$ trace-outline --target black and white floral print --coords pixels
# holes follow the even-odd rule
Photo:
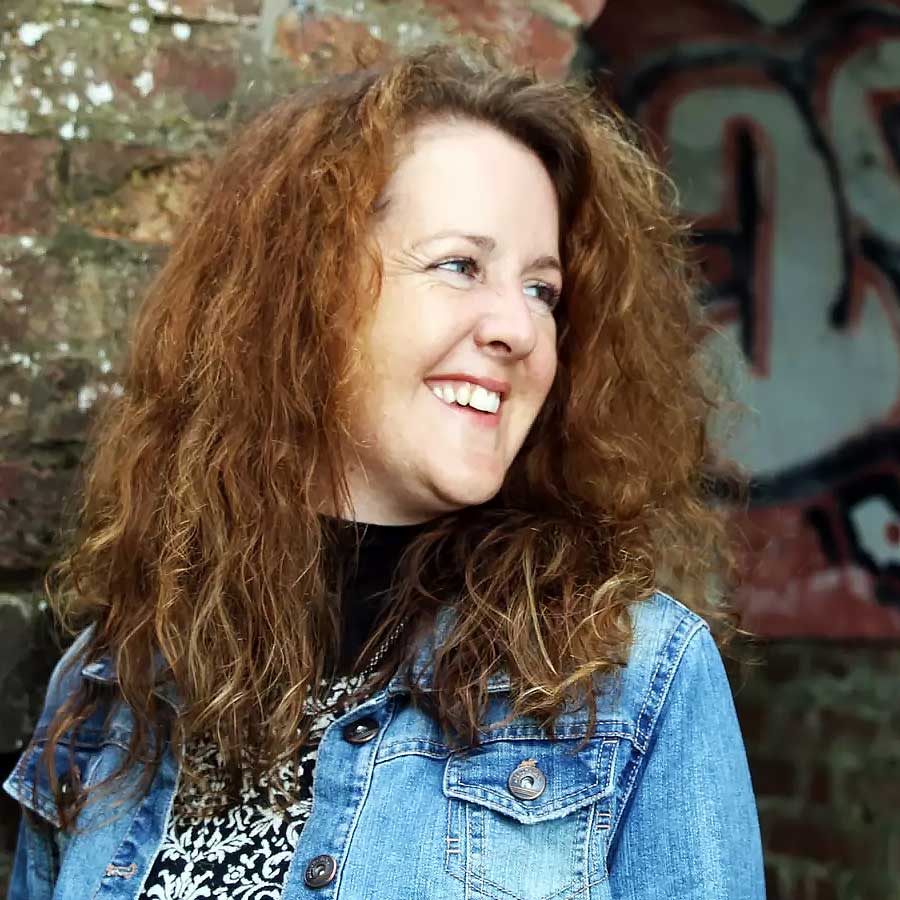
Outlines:
[[[279,900],[300,833],[311,812],[313,775],[319,741],[327,726],[359,698],[365,676],[338,677],[327,694],[307,707],[315,717],[309,742],[302,750],[296,777],[292,764],[286,764],[254,785],[245,776],[240,802],[203,817],[196,814],[206,798],[192,781],[179,784],[160,848],[145,882],[139,900]],[[205,778],[204,794],[219,796],[224,789],[223,760],[212,739],[202,739],[187,747],[186,762]],[[287,797],[296,783],[299,789],[284,813],[272,804],[273,797]]]

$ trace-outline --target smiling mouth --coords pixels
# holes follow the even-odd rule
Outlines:
[[[474,427],[493,431],[498,427],[501,420],[502,408],[495,412],[484,412],[470,405],[461,405],[454,401],[446,400],[434,390],[430,389],[436,402],[449,411],[467,419]]]
[[[475,385],[468,382],[459,382],[455,384],[447,383],[434,383],[429,386],[434,395],[448,405],[469,409],[490,416],[497,415],[501,405],[501,396],[499,392],[489,390],[480,385]]]

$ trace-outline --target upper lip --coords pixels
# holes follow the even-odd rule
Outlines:
[[[501,399],[505,399],[509,392],[511,387],[508,381],[462,373],[445,373],[437,375],[429,376],[425,381],[430,382],[457,381],[464,381],[475,385],[479,385],[488,390],[499,394]]]

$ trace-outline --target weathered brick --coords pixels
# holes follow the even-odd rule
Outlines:
[[[894,713],[897,677],[900,673],[900,648],[793,641],[789,643],[770,642],[760,646],[766,665],[748,667],[746,681],[735,697],[740,720],[751,724],[746,730],[750,766],[760,805],[761,822],[769,870],[769,897],[815,898],[833,888],[841,900],[894,896],[900,873],[891,874],[890,834],[900,834],[900,777],[892,760],[900,758]],[[774,759],[796,766],[797,786],[793,796],[768,793]]]
[[[831,739],[841,736],[846,736],[853,740],[866,742],[874,740],[881,731],[881,722],[858,715],[852,712],[832,709],[825,709],[820,712],[820,720],[823,733]]]
[[[575,36],[573,28],[558,24],[546,16],[536,13],[526,5],[512,0],[425,0],[426,7],[448,18],[459,31],[481,38],[505,52],[516,62],[533,66],[539,72],[548,77],[559,78],[567,71],[575,51]]]
[[[770,647],[765,659],[765,677],[768,682],[777,685],[794,679],[799,671],[803,655],[792,651],[790,647],[781,647],[776,644]]]
[[[27,310],[27,317],[0,317],[0,338],[8,341],[6,354],[0,353],[0,364],[11,362],[8,353],[28,354],[30,360],[20,359],[18,364],[30,372],[39,372],[42,358],[70,352],[83,353],[87,347],[102,347],[110,358],[125,326],[129,309],[159,262],[163,252],[152,248],[140,249],[94,238],[79,229],[61,228],[52,240],[24,246],[15,240],[0,248],[0,289],[8,301],[18,300]],[[16,309],[12,301],[0,311]]]
[[[110,195],[122,187],[134,173],[141,173],[156,170],[179,160],[183,156],[163,147],[154,147],[118,142],[79,141],[70,143],[67,151],[65,172],[66,182],[66,197],[70,202],[81,203],[96,196]]]
[[[0,754],[18,752],[29,738],[39,712],[45,683],[57,655],[52,646],[48,620],[39,601],[40,594],[28,591],[8,592],[0,592],[0,716]]]
[[[833,773],[823,765],[812,764],[808,773],[808,783],[807,796],[810,801],[817,804],[827,804],[831,802],[833,793],[832,787]]]
[[[568,71],[575,52],[576,45],[574,33],[569,29],[560,27],[539,16],[535,16],[528,23],[522,34],[523,42],[516,50],[513,57],[520,63],[532,65],[544,76],[550,78],[563,79]]]
[[[5,60],[0,60],[0,84],[4,84],[3,103],[15,112],[16,129],[43,137],[51,134],[65,140],[99,140],[162,146],[174,150],[217,144],[228,131],[225,123],[233,108],[231,100],[238,79],[236,59],[246,36],[238,26],[194,25],[155,18],[149,8],[114,9],[98,6],[59,9],[42,19],[21,0],[17,0],[7,24],[14,34],[27,22],[51,25],[33,48],[16,42],[5,47]],[[190,46],[185,45],[172,31],[178,24],[190,30]],[[10,85],[3,68],[18,75]]]
[[[45,566],[51,559],[61,521],[61,511],[67,497],[71,496],[73,478],[72,459],[66,467],[65,456],[70,455],[60,451],[54,456],[46,457],[41,468],[26,459],[0,461],[0,569],[11,571],[27,571]]]
[[[852,791],[865,806],[866,818],[873,822],[879,809],[894,809],[894,825],[900,825],[900,759],[895,757],[884,761],[870,760],[863,771],[858,772],[852,780]]]
[[[0,570],[27,571],[44,567],[53,555],[64,501],[71,495],[72,478],[95,406],[119,389],[115,367],[125,323],[139,292],[161,261],[161,253],[94,239],[82,232],[61,228],[52,242],[32,240],[27,247],[16,241],[0,242],[0,288],[13,302],[0,304],[0,393],[0,443],[6,464],[0,476]],[[12,311],[24,306],[29,314],[12,317]]]
[[[253,24],[258,20],[263,0],[163,0],[157,4],[156,12],[160,15],[172,16],[189,21],[206,21],[220,23],[238,23]]]
[[[152,11],[155,16],[182,20],[230,24],[242,23],[253,24],[258,20],[263,0],[153,0]],[[97,6],[112,9],[126,9],[129,5],[129,0],[62,0],[66,5],[79,6]]]
[[[98,373],[92,360],[70,357],[45,358],[41,367],[40,377],[33,382],[31,391],[28,429],[31,442],[38,445],[71,444],[83,441],[90,423],[90,414],[93,407],[100,404],[111,392],[115,379],[115,375],[103,376]]]
[[[279,19],[276,31],[276,45],[283,57],[314,73],[329,72],[343,74],[358,68],[360,59],[373,58],[384,58],[390,55],[388,45],[375,37],[364,24],[338,16],[316,16],[302,15],[295,10],[290,10]]]
[[[0,234],[38,234],[52,231],[57,217],[58,187],[56,168],[58,144],[55,140],[19,134],[0,134]]]
[[[746,746],[751,747],[758,745],[764,737],[769,711],[765,706],[744,702],[737,706],[740,727]]]
[[[154,83],[150,93],[171,94],[180,96],[193,117],[200,119],[224,115],[227,105],[234,95],[238,80],[237,58],[234,50],[229,48],[200,48],[195,46],[186,48],[178,44],[170,43],[160,48],[155,59],[153,70]]]
[[[810,883],[807,888],[807,895],[810,900],[839,900],[836,886],[834,882],[831,878],[814,877],[810,879]]]
[[[797,786],[797,774],[795,765],[791,762],[779,759],[755,757],[753,761],[752,780],[757,795],[761,795],[791,797],[795,795]]]
[[[823,863],[835,863],[840,865],[866,867],[876,864],[883,852],[883,841],[872,840],[874,836],[858,830],[845,830],[839,822],[831,821],[824,823],[805,815],[797,818],[778,816],[767,817],[764,835],[767,852]]]
[[[820,739],[821,731],[818,708],[814,705],[803,707],[803,698],[787,698],[772,708],[768,736],[767,747],[780,747],[787,757],[800,758],[812,748],[816,747]]]
[[[784,895],[781,891],[779,869],[772,865],[765,865],[765,874],[766,894],[767,900],[784,900]]]
[[[70,209],[70,220],[97,236],[154,244],[169,244],[173,239],[178,226],[189,207],[194,190],[207,173],[210,159],[203,154],[182,158],[160,155],[158,164],[147,164],[147,157],[139,153],[134,160],[139,163],[122,178],[118,187],[105,196],[95,196],[90,201]],[[121,169],[117,166],[114,174],[122,175]]]

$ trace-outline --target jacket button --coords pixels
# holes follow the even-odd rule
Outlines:
[[[306,868],[304,876],[304,881],[307,887],[314,888],[323,887],[332,881],[335,876],[337,868],[336,860],[331,855],[323,854],[315,857],[309,862]]]
[[[59,794],[63,801],[64,802],[68,802],[71,798],[74,792],[74,788],[73,779],[71,773],[67,771],[61,775],[58,782],[59,788]]]
[[[510,775],[508,781],[508,788],[511,794],[521,800],[534,800],[542,794],[546,786],[546,778],[543,772],[538,768],[535,760],[530,759],[524,761],[517,766]]]
[[[358,744],[364,743],[372,739],[378,733],[379,727],[378,721],[372,717],[365,716],[345,726],[343,730],[343,736],[349,743]]]

